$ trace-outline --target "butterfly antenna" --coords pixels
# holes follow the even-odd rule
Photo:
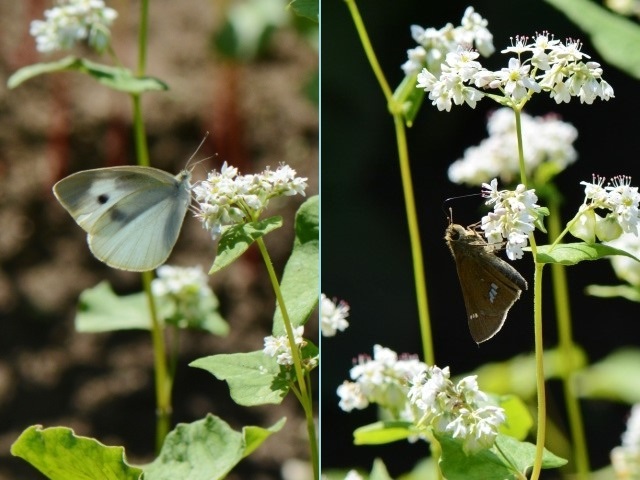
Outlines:
[[[450,224],[453,223],[452,209],[450,206],[448,209],[448,216],[447,213],[446,204],[454,200],[473,197],[480,195],[482,195],[478,193],[472,193],[474,194],[470,194],[452,197],[445,199],[442,204],[442,208],[449,221]]]
[[[207,130],[204,137],[201,141],[199,145],[191,156],[188,160],[186,164],[185,169],[188,168],[188,167],[195,156],[203,145],[209,135],[209,133]],[[201,160],[196,163],[199,163],[206,160],[212,157],[208,157],[206,158]]]

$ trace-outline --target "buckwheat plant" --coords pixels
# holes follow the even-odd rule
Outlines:
[[[490,113],[487,122],[488,137],[475,146],[468,147],[465,151],[463,157],[453,162],[448,169],[448,177],[451,182],[472,187],[479,186],[497,177],[502,184],[511,185],[517,183],[520,176],[517,149],[516,122],[511,108],[502,107]],[[522,111],[521,118],[524,154],[527,161],[525,165],[527,177],[533,185],[543,187],[559,173],[575,162],[578,156],[573,144],[578,136],[578,131],[572,124],[563,121],[555,114],[533,117]]]
[[[516,36],[510,47],[503,49],[501,53],[510,55],[507,66],[495,71],[485,69],[478,60],[479,53],[462,47],[447,54],[437,77],[425,67],[419,74],[417,86],[428,92],[433,104],[440,110],[450,111],[452,104],[458,105],[467,104],[473,108],[483,98],[488,97],[503,105],[520,110],[534,94],[545,92],[558,104],[570,101],[572,97],[578,97],[581,103],[592,104],[597,98],[608,100],[614,96],[612,87],[603,79],[600,64],[587,60],[591,57],[581,51],[582,45],[579,40],[567,39],[564,43],[556,39],[549,32],[541,32],[532,39],[525,36]]]
[[[208,277],[200,267],[181,267],[164,265],[159,267],[155,279],[153,271],[142,272],[143,293],[119,297],[104,283],[82,293],[75,324],[79,330],[93,332],[134,328],[150,330],[153,347],[156,411],[156,459],[142,467],[127,464],[122,447],[107,447],[92,439],[81,437],[65,427],[42,428],[36,425],[26,429],[12,447],[12,453],[28,461],[50,478],[104,478],[109,471],[112,478],[223,478],[242,459],[251,453],[268,437],[283,428],[285,417],[269,427],[247,426],[236,432],[223,420],[211,414],[200,420],[171,428],[172,392],[175,378],[179,336],[181,329],[194,328],[219,335],[227,334],[229,327],[218,312],[218,300],[207,282]],[[307,182],[285,163],[257,174],[240,175],[237,169],[225,162],[220,171],[210,172],[206,180],[192,184],[184,177],[180,187],[189,190],[189,203],[196,202],[190,209],[217,244],[217,255],[208,274],[212,275],[236,260],[253,244],[257,244],[269,276],[277,306],[273,315],[272,335],[266,338],[264,347],[251,352],[209,356],[192,361],[191,366],[207,370],[221,380],[228,380],[231,398],[242,406],[280,403],[292,391],[303,409],[308,439],[311,477],[319,480],[319,458],[314,416],[316,407],[311,372],[318,366],[319,350],[311,341],[303,338],[304,326],[318,305],[319,205],[318,196],[310,196],[297,210],[295,221],[288,223],[294,232],[294,246],[281,278],[276,273],[263,239],[265,235],[283,226],[284,220],[278,216],[262,218],[270,201],[275,197],[306,196]],[[38,51],[45,54],[70,53],[67,57],[23,67],[10,77],[8,84],[12,89],[33,77],[48,73],[73,71],[90,76],[100,85],[131,97],[133,135],[138,169],[110,170],[110,174],[140,174],[150,163],[141,97],[147,92],[168,90],[167,83],[146,74],[150,1],[140,1],[136,68],[127,68],[113,47],[110,30],[119,14],[102,0],[57,0],[54,6],[44,12],[44,19],[33,20],[30,30]],[[296,14],[318,19],[318,3],[314,1],[290,7]],[[86,53],[109,54],[110,62],[101,63],[83,57]],[[152,190],[164,187],[157,173],[148,175],[159,183],[140,186]],[[103,215],[114,221],[122,212],[114,208]],[[95,204],[101,206],[106,202],[101,194]],[[165,340],[172,337],[175,342],[168,348]],[[136,211],[132,221],[145,212]],[[132,202],[125,198],[122,202],[130,207]],[[96,213],[87,206],[89,216]],[[335,328],[346,328],[340,322]],[[181,91],[173,93],[179,99]]]
[[[375,344],[373,358],[361,354],[350,372],[351,381],[344,381],[337,389],[340,408],[347,413],[355,409],[362,410],[374,403],[381,411],[380,416],[394,428],[396,433],[403,427],[408,440],[414,442],[420,439],[427,440],[436,437],[452,439],[466,454],[473,454],[493,447],[501,426],[505,421],[505,410],[491,401],[490,397],[479,389],[475,376],[467,376],[455,382],[451,381],[448,367],[427,366],[414,355],[399,355],[391,349]],[[357,440],[366,442],[370,432],[356,432]],[[384,436],[384,430],[376,429],[375,434],[379,442]]]
[[[337,390],[340,408],[347,412],[356,409],[362,409],[374,403],[386,411],[385,416],[391,419],[404,420],[415,420],[415,414],[410,410],[409,397],[409,381],[417,375],[426,367],[417,357],[408,355],[400,356],[392,350],[375,344],[373,350],[373,357],[366,355],[359,355],[356,365],[351,368],[350,375],[353,382],[345,381]]]
[[[218,378],[237,375],[229,365],[243,365],[247,376],[244,382],[230,382],[233,398],[242,405],[253,405],[265,403],[279,403],[289,390],[296,396],[305,414],[313,476],[319,475],[319,462],[315,424],[311,372],[318,366],[319,356],[318,348],[303,337],[304,325],[317,303],[318,269],[318,197],[313,197],[307,201],[298,213],[296,224],[296,239],[291,259],[292,266],[287,268],[281,283],[278,279],[262,236],[283,225],[280,217],[260,218],[272,198],[306,194],[307,179],[296,175],[296,171],[283,163],[274,170],[267,168],[259,174],[240,174],[238,170],[225,162],[220,170],[209,173],[206,179],[196,184],[192,190],[196,202],[195,215],[218,244],[218,252],[210,273],[215,273],[236,259],[254,242],[258,246],[271,281],[278,307],[274,320],[273,334],[265,338],[263,349],[249,354],[215,355],[197,360],[190,365],[207,370]],[[262,393],[264,388],[272,391],[266,399]]]
[[[491,448],[494,444],[501,426],[506,420],[504,409],[491,404],[487,395],[478,388],[476,376],[466,376],[454,384],[450,379],[449,367],[441,369],[436,366],[427,367],[412,379],[408,396],[411,404],[419,410],[421,415],[417,423],[418,428],[432,427],[434,434],[448,435],[461,442],[463,451],[469,455]]]
[[[208,284],[208,277],[201,267],[182,267],[165,264],[157,268],[157,277],[152,281],[151,290],[158,303],[158,307],[163,320],[180,328],[202,328],[209,329],[214,326],[210,323],[218,320],[211,317],[211,313],[218,310],[219,302],[215,294]]]
[[[500,52],[504,57],[503,66],[496,69],[484,67],[482,57],[494,52],[488,21],[469,6],[459,27],[449,24],[440,29],[411,26],[411,35],[418,45],[407,52],[408,60],[400,66],[406,76],[394,91],[387,84],[354,0],[346,1],[373,71],[381,87],[394,121],[410,236],[425,367],[406,393],[409,404],[387,400],[385,385],[393,385],[375,357],[371,364],[360,361],[351,373],[353,382],[344,382],[339,388],[340,406],[346,410],[361,409],[374,402],[395,420],[406,421],[404,436],[398,433],[399,423],[379,423],[355,430],[356,444],[377,444],[402,438],[415,438],[416,427],[428,425],[431,434],[418,435],[431,443],[439,478],[524,478],[539,479],[542,468],[558,468],[567,462],[545,449],[547,417],[542,322],[542,274],[544,265],[551,264],[556,302],[559,346],[551,352],[559,357],[564,369],[550,373],[561,378],[572,441],[572,457],[577,478],[586,479],[590,471],[582,419],[573,377],[585,364],[571,336],[567,280],[562,266],[630,252],[606,244],[626,232],[637,235],[638,191],[627,176],[616,177],[607,183],[599,178],[586,185],[585,200],[563,231],[558,208],[563,197],[553,184],[553,178],[578,158],[573,145],[578,131],[554,114],[531,118],[522,111],[532,98],[548,98],[557,105],[577,99],[585,106],[615,98],[613,88],[605,79],[603,70],[577,39],[559,39],[545,30],[530,37],[517,35]],[[485,238],[473,247],[496,254],[503,246],[510,261],[531,257],[534,264],[533,313],[535,353],[532,360],[535,376],[534,400],[523,396],[522,401],[535,403],[537,418],[534,445],[526,442],[530,426],[518,432],[510,427],[531,421],[523,411],[500,405],[479,405],[491,395],[477,393],[484,375],[469,376],[457,383],[450,383],[448,371],[435,368],[424,275],[422,258],[405,129],[411,126],[426,97],[440,112],[450,112],[455,105],[476,108],[483,99],[490,99],[501,107],[489,118],[489,139],[465,152],[465,158],[451,165],[448,175],[452,181],[480,187],[490,211],[478,222]],[[535,237],[546,233],[550,244],[539,245]],[[392,398],[406,399],[401,388],[395,387]],[[570,233],[582,242],[563,243]],[[498,178],[507,185],[498,188]]]
[[[264,350],[265,355],[276,358],[277,364],[285,366],[289,366],[293,365],[293,356],[290,342],[287,336],[283,335],[284,336],[269,336],[264,339]],[[299,349],[306,344],[306,343],[303,337],[304,327],[301,326],[294,329],[294,342],[296,346],[296,349]]]
[[[498,194],[495,179],[491,185],[484,184],[484,195],[489,197],[487,204],[494,203],[494,210],[481,220],[489,244],[506,241],[507,256],[511,259],[522,258],[524,246],[530,241],[535,265],[535,282],[540,282],[544,263],[566,263],[562,251],[554,251],[563,234],[554,238],[554,243],[545,253],[552,252],[552,259],[538,257],[538,249],[533,235],[535,222],[541,221],[541,211],[536,212],[537,197],[527,186],[532,168],[527,168],[528,159],[525,155],[522,130],[521,110],[534,95],[546,94],[558,104],[578,97],[581,103],[592,104],[596,99],[609,100],[614,96],[612,87],[602,78],[600,64],[587,60],[591,57],[581,51],[581,42],[570,39],[562,43],[546,31],[532,38],[518,36],[501,53],[509,55],[507,66],[495,71],[484,68],[478,60],[477,53],[461,47],[455,52],[448,53],[439,75],[435,76],[425,68],[417,76],[417,87],[429,93],[429,97],[438,109],[449,111],[453,105],[467,105],[473,108],[485,97],[514,110],[520,183],[512,194]],[[630,195],[628,182],[619,181],[603,190],[610,194],[604,199],[598,188],[590,187],[595,192],[586,194],[591,202],[583,205],[581,216],[582,222],[574,221],[569,224],[588,227],[585,217],[597,208],[608,208],[611,212],[605,239],[609,240],[620,234],[616,228],[629,230],[633,228],[637,202]],[[537,478],[542,467],[545,413],[544,379],[541,342],[542,338],[540,305],[535,301],[534,308],[538,388],[538,433],[533,478]],[[571,419],[577,458],[582,460],[579,470],[585,475],[588,468],[585,449],[581,435],[579,407],[576,398],[566,400],[572,404],[567,409],[574,413]],[[572,341],[566,337],[564,353],[570,352]],[[527,201],[521,201],[519,196],[530,191]],[[593,203],[592,198],[604,200]],[[589,239],[592,243],[594,228]]]
[[[322,336],[329,337],[335,336],[338,331],[343,332],[349,325],[348,319],[350,307],[347,302],[343,300],[337,301],[336,299],[330,300],[325,294],[321,294],[320,307],[320,325]]]
[[[482,196],[488,199],[486,205],[493,205],[493,210],[481,219],[481,226],[489,244],[502,244],[506,241],[505,251],[508,257],[512,260],[523,258],[523,248],[527,246],[529,234],[535,230],[534,223],[537,219],[539,206],[535,203],[539,200],[532,189],[527,190],[524,185],[519,184],[514,191],[505,190],[497,191],[497,179],[493,179],[490,184],[483,184]]]
[[[57,0],[57,6],[44,12],[45,20],[35,20],[31,23],[30,34],[35,37],[38,52],[49,53],[56,51],[71,49],[77,42],[86,41],[89,46],[102,54],[110,45],[110,27],[117,17],[117,13],[114,9],[107,7],[103,0]]]
[[[215,171],[209,173],[208,178],[194,186],[193,193],[198,204],[196,216],[202,221],[203,227],[209,231],[213,240],[218,239],[224,225],[240,224],[257,220],[262,212],[267,206],[270,199],[281,196],[303,195],[307,186],[306,178],[296,177],[296,172],[287,165],[281,164],[274,172],[268,168],[260,174],[239,175],[236,168],[229,166],[225,162],[219,172]]]
[[[465,11],[459,26],[455,27],[450,23],[439,29],[430,27],[426,29],[417,25],[411,25],[411,36],[419,45],[407,51],[407,60],[401,67],[405,74],[409,76],[418,73],[425,67],[437,71],[448,53],[456,50],[461,45],[475,46],[483,56],[487,57],[494,53],[493,36],[487,28],[488,21],[475,11],[473,7],[468,7]]]

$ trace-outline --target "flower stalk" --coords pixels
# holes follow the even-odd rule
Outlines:
[[[415,286],[423,353],[426,363],[431,364],[435,363],[430,314],[428,307],[428,297],[426,281],[424,273],[422,248],[410,167],[404,120],[399,106],[395,105],[392,91],[386,79],[378,61],[356,4],[355,0],[345,0],[350,12],[357,32],[370,65],[386,99],[389,110],[393,118],[396,135],[399,161],[409,233],[412,256],[414,280]]]
[[[298,349],[294,333],[281,289],[267,249],[262,238],[258,238],[256,242],[263,258],[274,292],[278,306],[282,314],[283,322],[289,343],[296,380],[296,388],[294,392],[302,407],[305,415],[311,461],[315,480],[319,480],[319,455],[316,431],[313,413],[313,398],[310,386],[307,382],[308,376],[303,369],[302,362],[299,349]]]

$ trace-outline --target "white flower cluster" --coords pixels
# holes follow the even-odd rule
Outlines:
[[[157,278],[152,281],[152,293],[156,296],[176,296],[183,297],[196,295],[201,296],[203,291],[210,290],[207,277],[201,267],[180,267],[168,265],[163,265],[157,269]]]
[[[494,53],[493,36],[487,28],[488,22],[479,14],[474,11],[473,7],[466,7],[460,26],[456,27],[449,23],[440,29],[430,28],[425,29],[417,25],[411,25],[411,36],[420,46],[407,51],[408,60],[401,67],[406,75],[410,75],[420,72],[422,68],[427,68],[433,72],[439,72],[439,67],[447,53],[454,51],[460,46],[470,48],[474,46],[486,57]]]
[[[500,95],[503,103],[519,105],[533,94],[546,90],[557,103],[568,102],[576,95],[582,103],[591,104],[597,98],[608,100],[614,96],[613,88],[602,78],[602,70],[597,62],[583,61],[590,57],[580,51],[582,44],[578,41],[568,40],[564,44],[545,32],[538,35],[528,44],[528,37],[516,37],[512,46],[505,49],[500,53],[516,54],[508,60],[508,66],[497,71],[486,70],[477,60],[479,53],[460,48],[456,51],[447,53],[439,74],[424,68],[418,76],[417,87],[429,92],[429,97],[434,105],[440,110],[450,111],[452,104],[460,105],[466,103],[472,108],[484,97],[486,88],[495,95]],[[523,55],[530,55],[528,59],[523,59]]]
[[[272,357],[276,357],[276,360],[279,365],[288,366],[293,365],[293,360],[290,343],[286,334],[282,336],[271,336],[265,337],[263,350],[264,354]],[[299,326],[294,329],[294,340],[297,347],[299,348],[303,347],[306,343],[303,337],[304,330],[304,326]]]
[[[500,426],[506,419],[504,409],[489,404],[489,398],[485,393],[479,390],[475,376],[467,376],[455,384],[450,380],[449,368],[440,369],[436,366],[423,368],[412,380],[409,395],[410,402],[422,412],[418,426],[432,427],[436,432],[450,435],[462,442],[463,450],[468,454],[489,448],[493,445]]]
[[[604,186],[606,179],[602,177],[594,177],[592,182],[581,182],[585,187],[585,198],[580,210],[578,218],[573,224],[570,229],[571,234],[589,243],[593,243],[596,237],[601,241],[610,241],[619,237],[623,232],[638,235],[638,225],[640,221],[640,194],[637,187],[631,187],[631,177],[621,175],[613,178]],[[610,211],[604,218],[595,213],[596,208]]]
[[[449,179],[454,183],[478,186],[497,177],[504,183],[510,184],[520,178],[515,119],[514,112],[508,108],[501,108],[492,113],[487,122],[488,137],[478,145],[466,149],[463,157],[450,165],[448,172]],[[543,164],[547,175],[551,176],[557,174],[576,160],[577,154],[572,144],[578,136],[577,129],[571,124],[561,121],[557,116],[551,115],[535,117],[521,113],[521,123],[523,138],[524,156],[526,160],[526,173],[528,177]]]
[[[267,206],[269,199],[280,196],[305,195],[306,183],[307,178],[297,177],[295,170],[284,164],[280,165],[274,172],[268,168],[260,174],[239,175],[237,168],[229,166],[225,162],[219,172],[215,171],[209,174],[207,180],[198,183],[192,190],[199,205],[197,216],[203,223],[203,227],[210,231],[213,239],[217,239],[221,235],[223,225],[237,224],[247,220],[251,221],[258,217],[262,211]]]
[[[640,404],[635,404],[632,409],[630,416],[627,422],[627,428],[622,437],[622,445],[613,449],[611,453],[612,466],[618,478],[635,479],[640,477]]]
[[[163,265],[157,269],[157,278],[152,281],[151,288],[154,296],[166,305],[172,305],[169,314],[172,318],[178,319],[178,326],[198,325],[210,312],[210,307],[217,307],[218,303],[217,297],[208,285],[208,278],[201,267],[182,267]]]
[[[349,325],[347,318],[348,317],[350,308],[347,302],[340,300],[337,304],[333,301],[325,296],[325,294],[321,294],[320,313],[320,326],[323,335],[327,337],[335,336],[338,331],[344,331]]]
[[[113,9],[105,6],[104,0],[58,0],[58,6],[44,12],[45,20],[35,20],[31,23],[30,34],[35,37],[37,50],[44,53],[72,48],[76,42],[86,40],[91,47],[101,53],[108,47],[110,40],[110,33],[109,28],[117,16],[117,12]]]
[[[488,396],[477,387],[476,376],[467,376],[455,384],[450,380],[449,368],[430,367],[416,358],[406,356],[400,359],[394,351],[375,344],[373,359],[363,356],[358,359],[358,364],[351,369],[350,375],[354,382],[345,381],[337,390],[340,400],[339,405],[341,409],[348,412],[354,409],[364,409],[371,403],[376,403],[395,419],[412,422],[418,429],[432,428],[437,432],[449,435],[462,442],[464,451],[470,453],[492,446],[500,426],[506,419],[503,409],[490,404]]]
[[[481,227],[489,244],[498,244],[506,240],[506,252],[509,259],[513,260],[523,258],[523,249],[528,243],[528,234],[535,230],[534,222],[537,218],[537,197],[534,189],[527,190],[524,185],[519,184],[514,191],[505,190],[497,191],[497,179],[493,179],[489,185],[484,182],[482,195],[487,198],[486,205],[494,204],[494,211],[483,217],[481,221]]]
[[[396,419],[414,421],[415,417],[412,412],[408,403],[409,380],[427,366],[414,357],[403,356],[399,358],[397,353],[379,345],[374,345],[374,353],[373,358],[364,355],[359,357],[358,362],[350,371],[350,376],[353,382],[346,381],[337,389],[337,393],[340,398],[339,407],[343,410],[348,412],[354,409],[364,409],[371,403],[375,403],[389,412]]]

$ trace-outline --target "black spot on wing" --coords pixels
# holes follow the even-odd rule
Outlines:
[[[123,205],[117,203],[107,209],[107,213],[110,220],[121,225],[124,224],[131,224],[137,221],[140,216],[148,212],[152,205],[145,203],[134,204],[130,203]]]
[[[110,197],[108,194],[102,194],[97,197],[97,199],[98,203],[102,205],[106,204],[109,201]]]
[[[128,215],[126,215],[123,211],[118,209],[114,207],[109,212],[110,217],[112,221],[123,223],[127,219]]]

